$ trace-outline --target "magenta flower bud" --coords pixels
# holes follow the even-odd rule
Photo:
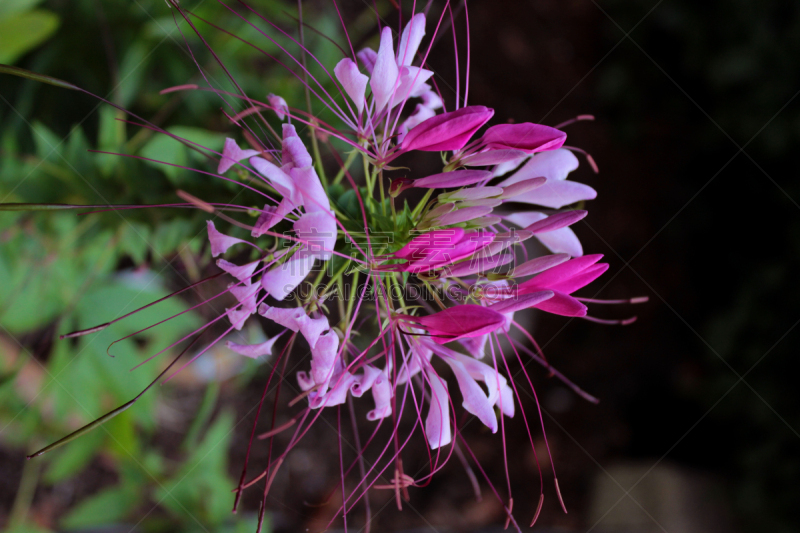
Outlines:
[[[414,323],[426,330],[437,344],[443,344],[463,338],[477,337],[484,334],[493,332],[505,324],[505,318],[502,314],[480,305],[472,304],[461,304],[427,316],[414,317],[403,315],[403,319]]]
[[[584,218],[589,213],[584,210],[574,210],[565,212],[553,214],[525,228],[526,230],[536,234],[554,231],[571,225],[576,222]]]
[[[558,149],[563,145],[566,139],[566,133],[551,127],[532,123],[524,123],[520,124],[502,124],[490,127],[483,136],[482,141],[492,150],[509,149],[521,150],[527,153],[532,153]]]
[[[435,116],[421,123],[410,131],[404,138],[400,146],[403,151],[419,150],[424,151],[454,151],[462,149],[476,131],[486,123],[495,114],[492,109],[482,106],[470,106]]]

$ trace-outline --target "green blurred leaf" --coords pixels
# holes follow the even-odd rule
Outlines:
[[[32,11],[22,12],[0,19],[0,63],[13,63],[21,56],[47,39],[57,28],[59,24],[59,18],[52,12],[37,9]]]
[[[87,435],[80,441],[80,445],[69,446],[65,447],[56,455],[51,460],[43,478],[46,483],[54,484],[64,480],[76,474],[88,465],[102,444],[104,439],[104,434],[101,432],[95,432]]]
[[[13,14],[28,10],[41,3],[42,0],[3,0],[0,4],[0,19],[6,18]]]
[[[74,529],[110,524],[121,520],[139,503],[137,492],[133,487],[122,486],[105,490],[82,501],[67,514],[60,522],[61,528]]]

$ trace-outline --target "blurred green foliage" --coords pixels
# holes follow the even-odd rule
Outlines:
[[[173,166],[114,155],[91,153],[95,150],[137,156],[214,172],[216,161],[171,138],[127,122],[142,117],[180,137],[220,152],[226,135],[242,138],[224,115],[245,109],[241,101],[198,90],[159,94],[163,88],[192,83],[234,93],[240,88],[251,97],[264,101],[268,92],[283,95],[291,107],[306,107],[301,81],[265,55],[281,56],[281,50],[247,22],[273,35],[280,33],[240,5],[235,12],[219,2],[181,2],[184,8],[232,33],[227,34],[195,18],[193,22],[224,64],[224,70],[189,26],[161,0],[75,0],[6,0],[0,4],[0,61],[71,82],[132,112],[128,115],[87,95],[3,74],[0,85],[0,202],[96,205],[177,203],[177,188],[205,200],[255,205],[259,198],[235,184]],[[157,375],[169,353],[132,371],[127,371],[205,322],[200,313],[193,311],[109,348],[113,341],[189,308],[181,298],[170,299],[95,334],[59,341],[57,335],[105,323],[195,280],[206,265],[204,214],[195,210],[161,208],[81,214],[75,211],[0,212],[0,341],[0,443],[16,460],[133,398]],[[254,517],[230,515],[232,496],[227,454],[235,421],[233,410],[217,407],[220,387],[212,382],[181,445],[175,450],[158,446],[165,428],[158,418],[171,387],[147,392],[134,406],[92,432],[44,456],[25,463],[20,486],[9,494],[10,531],[35,531],[57,528],[76,530],[128,522],[143,531],[254,531]],[[296,7],[277,0],[250,1],[254,11],[297,36]],[[36,505],[59,487],[83,487],[57,516],[43,519]],[[341,57],[339,49],[313,31],[306,30],[306,43],[323,65],[330,66]],[[344,42],[337,19],[307,9],[304,15],[309,25],[335,40]],[[353,29],[358,33],[372,28],[373,18],[359,17]],[[319,64],[309,59],[310,74],[322,81],[327,77]],[[284,37],[280,41],[295,55],[299,48]],[[332,120],[328,111],[318,109],[321,120]],[[113,473],[98,478],[97,469]]]

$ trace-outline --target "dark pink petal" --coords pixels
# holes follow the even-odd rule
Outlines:
[[[544,233],[557,230],[561,228],[566,227],[584,218],[589,213],[584,210],[573,210],[565,212],[553,214],[525,228],[525,230],[530,231],[535,234]]]
[[[502,314],[479,305],[471,304],[462,304],[438,312],[433,314],[420,317],[413,317],[413,320],[428,332],[436,343],[442,344],[462,338],[475,337],[492,332],[504,325],[505,319]]]
[[[545,271],[569,260],[570,256],[564,253],[559,254],[543,256],[526,262],[516,267],[513,273],[513,277],[525,277]]]
[[[514,260],[514,254],[500,254],[488,257],[478,257],[469,259],[452,267],[445,270],[447,277],[463,277],[480,272],[484,272],[495,269],[501,266],[508,264]]]
[[[405,151],[415,150],[428,151],[453,151],[461,149],[469,140],[475,132],[491,118],[494,111],[483,106],[468,106],[454,111],[435,116],[423,122],[408,133],[401,144],[401,149]]]
[[[606,263],[598,263],[587,268],[576,275],[559,283],[556,283],[551,286],[553,290],[560,291],[569,294],[587,285],[599,277],[608,269],[609,265]]]
[[[215,227],[214,223],[210,219],[207,223],[208,236],[210,243],[212,257],[216,257],[226,252],[229,247],[235,244],[247,242],[244,240],[228,236],[219,232]]]
[[[520,290],[526,290],[530,289],[532,291],[550,288],[570,279],[596,263],[602,258],[602,254],[593,254],[570,260],[548,269],[535,277],[525,282],[519,286]]]
[[[450,405],[446,382],[436,374],[433,368],[427,368],[425,372],[431,387],[430,401],[430,405],[425,424],[425,432],[431,449],[436,449],[450,443],[452,438],[451,434],[450,419]]]
[[[447,229],[434,230],[419,236],[415,237],[407,244],[395,253],[395,257],[402,259],[412,259],[417,260],[427,256],[434,250],[450,249],[457,243],[461,241],[464,235],[464,230],[461,228],[445,228]]]
[[[511,313],[522,310],[527,309],[553,297],[555,293],[549,289],[528,294],[520,295],[515,295],[509,298],[488,306],[488,308],[501,313]]]
[[[543,311],[563,316],[578,317],[582,317],[586,315],[587,309],[585,305],[573,297],[558,291],[554,291],[553,297],[538,304],[535,307]]]
[[[451,188],[462,187],[472,185],[491,178],[491,172],[479,170],[457,170],[433,175],[418,179],[414,181],[414,186],[422,188]]]
[[[417,104],[414,113],[407,118],[401,125],[400,131],[398,135],[398,142],[402,142],[408,132],[421,123],[435,115],[435,111],[421,104]]]
[[[475,232],[465,233],[460,240],[450,247],[436,249],[419,260],[412,261],[405,271],[416,272],[420,272],[447,265],[471,255],[489,245],[495,237],[495,234],[485,231],[477,231]]]
[[[552,150],[560,148],[566,140],[566,133],[551,127],[532,123],[523,123],[521,124],[501,124],[489,128],[483,136],[483,142],[491,148],[496,149],[515,149],[530,153]]]

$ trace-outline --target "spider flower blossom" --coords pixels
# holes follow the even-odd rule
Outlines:
[[[294,426],[281,452],[252,476],[246,462],[236,494],[265,479],[264,498],[284,458],[326,408],[340,406],[367,395],[372,398],[365,423],[386,426],[391,437],[368,469],[361,448],[351,466],[342,465],[342,475],[359,465],[362,480],[343,497],[340,512],[347,513],[388,470],[395,473],[394,490],[426,484],[450,457],[461,430],[455,423],[463,409],[496,434],[519,410],[519,390],[509,375],[507,356],[528,354],[583,395],[581,391],[511,333],[515,328],[532,341],[530,333],[513,319],[516,313],[530,308],[561,316],[590,318],[586,304],[600,301],[573,296],[608,269],[598,255],[585,255],[572,226],[588,214],[577,206],[596,197],[595,189],[567,178],[580,162],[565,145],[566,133],[553,127],[531,123],[488,125],[495,112],[456,94],[451,111],[446,110],[426,62],[432,41],[425,39],[429,24],[424,14],[416,12],[402,28],[396,41],[392,27],[382,27],[377,49],[365,48],[331,65],[321,65],[328,82],[312,77],[299,59],[288,56],[305,76],[297,76],[344,127],[337,128],[289,106],[283,95],[270,94],[264,103],[242,96],[232,122],[243,130],[239,141],[228,137],[221,153],[208,150],[217,159],[216,178],[242,184],[246,205],[193,203],[214,215],[206,222],[210,252],[228,282],[221,295],[230,305],[197,334],[213,329],[220,332],[195,358],[221,339],[234,339],[248,321],[257,321],[280,333],[256,345],[227,340],[227,348],[248,358],[271,357],[274,369],[284,368],[293,346],[303,346],[310,355],[295,373]],[[422,434],[431,454],[430,471],[414,478],[402,472],[401,453],[412,436]],[[389,166],[399,156],[412,163],[432,152],[443,152],[441,172],[421,176]],[[334,179],[325,175],[317,140],[341,163]],[[279,121],[280,138],[262,138],[253,117]],[[349,171],[349,163],[361,157],[366,181],[359,184]],[[552,254],[534,258],[526,240],[537,238]],[[487,479],[516,526],[511,507]],[[344,146],[352,154],[345,164],[337,153]],[[254,214],[235,219],[228,212]],[[192,16],[172,5],[188,21]],[[270,439],[289,429],[273,430]],[[261,423],[255,419],[253,435]]]

